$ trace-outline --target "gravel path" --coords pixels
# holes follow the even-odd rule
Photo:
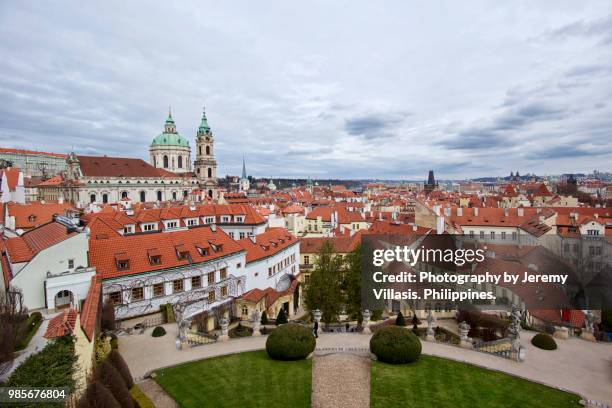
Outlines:
[[[370,395],[370,358],[349,354],[332,354],[325,356],[314,356],[312,374],[312,408],[365,408],[369,407]]]
[[[156,408],[178,408],[178,404],[164,391],[162,387],[158,385],[153,379],[148,379],[138,383],[138,386],[144,394],[148,396],[151,401],[152,401]]]

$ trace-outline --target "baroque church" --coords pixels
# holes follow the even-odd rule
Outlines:
[[[143,202],[178,201],[190,200],[196,202],[218,199],[217,163],[214,157],[214,139],[204,111],[195,138],[195,162],[191,163],[191,148],[188,140],[178,132],[170,111],[162,132],[154,138],[149,148],[149,164],[141,159],[101,156],[87,156],[70,153],[66,159],[67,167],[66,172],[42,183],[38,187],[40,199],[51,201],[69,201],[81,208],[120,201]]]

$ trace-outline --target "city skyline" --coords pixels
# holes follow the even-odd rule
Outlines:
[[[0,6],[3,75],[0,79],[0,146],[67,153],[73,147],[78,154],[147,158],[149,144],[162,128],[170,104],[179,132],[189,140],[194,157],[195,135],[204,104],[216,142],[219,175],[240,175],[244,153],[249,173],[256,177],[421,180],[431,168],[443,179],[458,179],[506,175],[511,171],[552,174],[605,171],[612,160],[610,90],[612,86],[612,10],[604,1],[585,4],[553,3],[494,5],[476,2],[442,7],[430,4],[414,7],[396,2],[381,6],[367,3],[298,5],[277,4],[270,10],[245,3],[150,6],[135,3],[98,5],[80,12],[68,1],[63,8],[55,4],[20,4]]]

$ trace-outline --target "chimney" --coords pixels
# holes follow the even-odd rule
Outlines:
[[[523,217],[524,215],[524,209],[523,207],[519,207],[517,210],[517,212],[519,217]]]
[[[473,207],[473,213],[475,217],[476,215],[476,218],[479,214],[479,208],[477,207]]]
[[[439,235],[443,234],[445,230],[445,221],[444,217],[437,217],[436,222],[436,233]]]
[[[212,232],[216,232],[217,227],[216,224],[212,224],[211,223],[210,228]]]
[[[457,207],[457,216],[459,217],[463,216],[462,211],[463,210],[462,207]]]

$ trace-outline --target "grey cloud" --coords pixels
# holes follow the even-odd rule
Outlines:
[[[381,113],[379,114],[371,114],[356,116],[345,119],[344,128],[347,134],[354,136],[362,136],[366,139],[371,140],[375,139],[393,137],[395,133],[395,129],[404,122],[405,118],[409,115],[406,113],[386,113]]]
[[[601,45],[612,43],[612,15],[607,16],[602,18],[586,20],[580,20],[560,27],[546,33],[544,37],[551,39],[565,39],[578,36],[585,37],[599,37]]]

